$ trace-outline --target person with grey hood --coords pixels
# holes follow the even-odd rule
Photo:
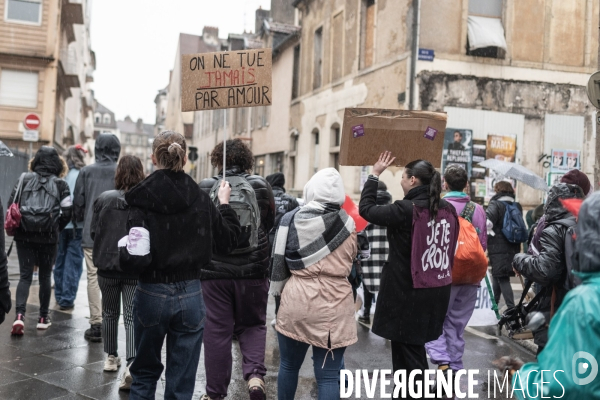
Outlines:
[[[81,169],[75,186],[73,205],[74,209],[74,221],[77,227],[83,226],[82,246],[87,267],[87,275],[88,285],[87,289],[90,312],[90,320],[91,328],[85,331],[85,338],[94,342],[102,341],[101,327],[102,323],[102,311],[100,289],[98,283],[97,270],[93,262],[93,247],[94,243],[91,237],[91,226],[94,202],[103,192],[115,189],[115,174],[121,147],[119,139],[114,134],[101,134],[96,138],[95,151],[95,163]]]
[[[565,239],[568,229],[576,223],[575,217],[564,208],[560,201],[561,199],[584,198],[583,190],[577,185],[559,183],[550,189],[544,211],[546,218],[546,225],[541,233],[538,251],[534,254],[518,254],[514,257],[512,265],[516,273],[540,285],[543,292],[539,301],[532,310],[544,313],[548,322],[554,313],[560,306],[567,292],[565,281],[567,277],[567,261],[565,255]],[[548,329],[546,325],[533,332],[534,336],[534,343],[538,345],[538,354],[543,350],[548,340]]]

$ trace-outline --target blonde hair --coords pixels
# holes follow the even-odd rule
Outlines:
[[[165,169],[169,169],[174,172],[178,172],[182,171],[185,163],[186,149],[186,142],[183,136],[179,133],[172,131],[164,131],[155,137],[152,148],[153,148],[153,153],[159,165]]]

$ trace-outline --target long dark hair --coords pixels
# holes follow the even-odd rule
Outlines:
[[[429,185],[429,207],[430,215],[432,220],[436,219],[439,206],[441,190],[441,174],[435,169],[431,163],[425,160],[415,160],[405,166],[405,172],[408,178],[413,177],[418,178],[422,185]]]

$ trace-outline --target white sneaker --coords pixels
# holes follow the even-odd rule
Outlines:
[[[277,321],[275,317],[271,322],[270,325],[273,327],[275,327]]]
[[[120,366],[121,365],[121,361],[119,357],[115,357],[114,355],[109,355],[104,365],[104,371],[112,372],[116,372]]]
[[[130,390],[131,386],[133,380],[129,370],[129,367],[126,367],[125,371],[121,378],[121,381],[119,386],[119,390]]]

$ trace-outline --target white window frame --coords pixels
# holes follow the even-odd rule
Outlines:
[[[35,74],[37,78],[35,105],[29,106],[18,105],[12,104],[0,104],[0,107],[22,108],[27,109],[37,109],[39,106],[39,87],[40,71],[36,70],[30,70],[30,71],[8,68],[0,68],[0,84],[1,80],[2,73],[6,71],[21,72]]]
[[[20,1],[34,3],[39,3],[40,7],[39,9],[38,20],[37,22],[27,21],[15,19],[9,19],[8,14],[9,2],[12,0],[5,0],[4,20],[7,22],[35,26],[42,26],[43,6],[44,1],[40,0],[14,0],[16,1]]]
[[[112,119],[110,115],[111,114],[103,114],[102,117],[102,123],[106,125],[108,125],[112,123]],[[108,118],[108,123],[107,121]]]

